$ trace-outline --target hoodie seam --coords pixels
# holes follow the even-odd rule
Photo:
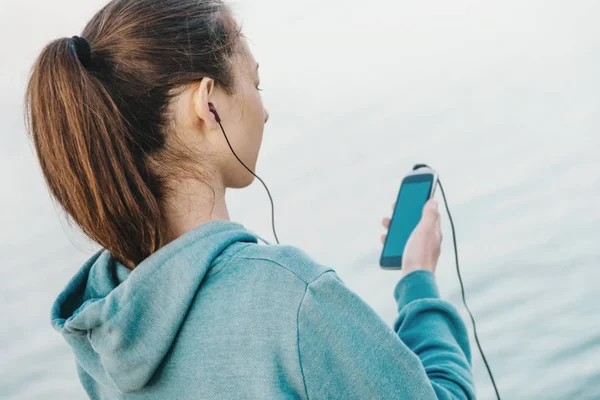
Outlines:
[[[306,285],[311,284],[308,282],[292,270],[286,266],[282,264],[277,261],[270,259],[261,257],[241,256],[236,256],[236,258],[238,258],[250,260],[256,260],[267,261],[277,265],[286,270],[297,277],[299,279]],[[326,272],[331,270],[332,269],[328,269],[327,271],[322,272],[319,276]],[[313,281],[317,279],[318,279],[318,277],[313,280]]]
[[[303,384],[306,397],[307,400],[309,400],[309,396],[308,394],[306,382],[302,365],[300,347],[299,318],[301,309],[308,290],[308,283],[305,287],[305,290],[297,311],[296,326],[297,350],[299,365]]]
[[[216,269],[212,269],[213,273],[208,276],[209,278],[214,276],[218,274],[224,270],[230,263],[233,258],[240,252],[247,247],[251,245],[252,245],[252,243],[248,243],[247,245],[242,247],[233,253],[229,255],[226,261],[224,261],[222,266]]]
[[[298,357],[302,379],[307,400],[309,400],[309,396],[306,382],[302,365],[300,347],[299,317],[302,306],[303,306],[304,300],[308,291],[309,286],[315,282],[319,279],[324,275],[331,272],[335,272],[334,270],[328,269],[320,274],[309,283],[306,284],[305,290],[297,311],[296,327],[297,345],[297,349]]]

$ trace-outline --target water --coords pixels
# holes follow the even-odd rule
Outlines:
[[[390,2],[381,0],[332,2],[253,0],[236,5],[261,67],[263,95],[270,114],[257,172],[268,184],[275,201],[277,233],[282,243],[298,245],[322,263],[333,266],[348,286],[361,295],[391,325],[396,315],[392,292],[399,273],[379,270],[381,218],[389,214],[401,179],[414,163],[425,162],[439,171],[457,228],[460,262],[469,304],[476,317],[480,339],[504,399],[600,399],[600,325],[599,304],[600,214],[599,98],[600,80],[600,3],[596,1],[521,1],[486,2],[466,1]],[[0,330],[0,397],[9,399],[86,398],[76,376],[73,357],[61,336],[50,328],[49,309],[56,295],[95,248],[56,216],[23,131],[20,104],[29,66],[43,44],[51,38],[76,34],[102,2],[57,1],[32,5],[5,0],[0,15],[0,31],[3,43],[1,86],[2,123],[0,174],[5,189],[0,204],[0,249],[3,255],[0,310],[5,322]],[[248,189],[231,191],[228,196],[232,218],[266,237],[271,238],[270,203],[258,181]],[[452,235],[446,218],[438,279],[442,295],[458,306],[466,322],[453,260]],[[494,397],[483,363],[472,340],[473,360],[479,399]]]

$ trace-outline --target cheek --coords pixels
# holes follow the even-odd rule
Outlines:
[[[249,116],[251,116],[251,121],[250,125],[252,130],[258,130],[258,132],[252,132],[253,135],[262,135],[262,131],[264,128],[264,120],[265,116],[263,103],[260,94],[256,90],[256,94],[252,96],[249,106]]]

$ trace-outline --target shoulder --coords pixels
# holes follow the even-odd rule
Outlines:
[[[257,263],[268,264],[274,267],[284,269],[289,273],[294,275],[308,285],[325,272],[334,270],[319,263],[303,250],[297,247],[289,245],[265,245],[253,244],[243,248],[231,258],[239,260],[248,260]]]

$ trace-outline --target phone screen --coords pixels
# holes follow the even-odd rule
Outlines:
[[[420,220],[424,206],[430,196],[433,180],[433,175],[427,174],[411,176],[405,178],[401,186],[387,235],[385,246],[383,250],[383,257],[391,257],[396,258],[402,256],[408,239]]]

